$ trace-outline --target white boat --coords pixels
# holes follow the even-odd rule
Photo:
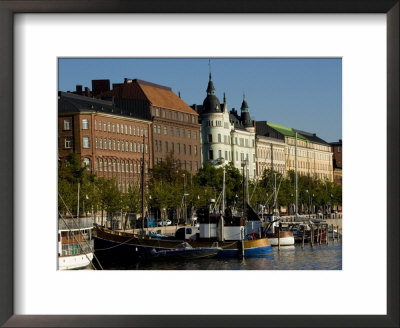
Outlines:
[[[93,218],[89,217],[80,218],[60,217],[58,220],[58,270],[82,269],[90,265],[93,259],[94,246],[92,237],[93,223]]]

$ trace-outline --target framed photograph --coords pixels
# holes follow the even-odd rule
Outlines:
[[[0,323],[5,326],[175,326],[179,327],[218,326],[358,326],[395,327],[399,325],[398,252],[399,217],[396,204],[399,196],[399,6],[399,1],[312,1],[307,3],[296,1],[233,1],[218,3],[205,2],[189,4],[182,1],[165,2],[161,1],[93,1],[84,3],[68,1],[6,1],[0,1],[1,87],[1,141],[4,154],[1,158],[1,200],[4,216],[0,221],[1,277]],[[53,245],[57,243],[55,222],[57,198],[57,96],[60,80],[58,65],[60,58],[89,58],[213,58],[217,61],[224,58],[340,58],[342,66],[343,128],[345,170],[343,174],[343,210],[344,214],[343,265],[338,271],[298,270],[197,270],[56,271]],[[127,68],[126,77],[135,77],[135,73]]]

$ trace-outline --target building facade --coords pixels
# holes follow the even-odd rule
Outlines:
[[[338,184],[342,184],[342,149],[343,151],[342,145],[342,141],[340,138],[339,141],[330,143],[331,149],[333,153],[333,168],[334,182]]]
[[[105,99],[112,97],[122,103],[129,99],[138,102],[144,102],[146,105],[146,110],[149,114],[153,123],[151,132],[152,140],[152,158],[154,164],[160,162],[172,154],[180,167],[195,174],[201,166],[200,133],[200,126],[198,122],[198,113],[190,107],[168,87],[136,79],[125,79],[124,83],[118,84],[113,84],[112,90],[105,90],[110,83],[103,83],[98,80],[92,81],[93,88],[93,94],[100,98]],[[96,85],[101,86],[100,92],[95,89]]]
[[[257,122],[257,133],[266,136],[281,139],[285,144],[285,172],[292,170],[294,171],[296,167],[296,142],[297,144],[297,169],[299,175],[308,175],[320,180],[324,180],[333,181],[333,171],[332,158],[333,154],[330,145],[315,134],[293,129],[285,126],[264,121]]]
[[[141,172],[141,165],[144,151],[145,165],[145,174],[152,165],[152,152],[151,131],[152,123],[149,115],[145,116],[142,110],[138,112],[133,103],[125,109],[118,108],[115,103],[74,94],[60,92],[58,99],[58,151],[59,159],[61,166],[71,152],[77,153],[90,171],[100,177],[115,178],[120,190],[124,192],[128,190],[128,185],[140,184]]]
[[[269,170],[273,171],[278,172],[283,175],[287,174],[286,173],[286,148],[285,144],[283,140],[267,137],[256,133],[256,168],[257,178],[261,178],[265,170]]]
[[[228,111],[228,108],[225,93],[222,106],[217,96],[210,72],[207,90],[207,95],[203,102],[203,105],[193,105],[193,107],[199,114],[201,126],[201,153],[202,163],[208,162],[214,165],[219,165],[223,162],[227,163],[232,162],[236,168],[242,171],[242,165],[247,159],[247,168],[250,180],[256,175],[255,150],[255,133],[254,122],[250,119],[249,108],[245,99],[243,99],[240,117],[235,110]]]

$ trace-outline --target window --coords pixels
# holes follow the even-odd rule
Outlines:
[[[104,149],[107,150],[107,141],[108,140],[104,139]]]
[[[67,119],[65,120],[64,121],[64,130],[71,130],[72,128],[72,121],[71,119]]]
[[[186,146],[187,145],[183,144],[183,151],[185,155],[186,153]]]
[[[129,142],[125,141],[125,151],[128,152],[128,143]]]
[[[64,148],[68,149],[72,148],[72,137],[67,137],[63,140],[65,141]]]
[[[116,172],[116,163],[117,162],[113,161],[113,171]]]
[[[155,124],[153,127],[153,133],[156,134],[157,132],[157,127]]]
[[[180,135],[180,130],[178,127],[176,130],[176,136],[179,137]]]
[[[188,139],[192,138],[191,137],[191,131],[189,130],[187,131]]]
[[[120,142],[118,139],[117,144],[117,148],[119,152],[120,150]]]
[[[137,173],[137,164],[135,161],[134,166],[134,173]]]
[[[125,125],[125,134],[128,134],[128,127],[129,126]]]
[[[99,121],[99,129],[101,132],[102,128],[102,123],[103,122]]]
[[[161,134],[161,126],[157,126],[157,133],[160,134]],[[141,135],[143,135],[143,128],[141,131]]]
[[[189,155],[193,154],[192,153],[192,150],[191,145],[187,146],[189,147]]]
[[[211,148],[209,151],[209,160],[213,160],[213,151]]]
[[[197,133],[195,130],[193,133],[193,139],[197,139]]]
[[[192,115],[192,124],[195,124],[195,117],[196,116]]]
[[[113,143],[113,150],[116,150],[116,142],[114,138]]]
[[[168,141],[165,141],[165,151],[168,152]]]
[[[209,134],[208,137],[208,142],[211,143],[212,143],[212,134]]]
[[[245,139],[245,145],[247,148],[249,144],[248,143],[248,139]]]
[[[218,142],[221,142],[221,134],[218,134]]]
[[[185,138],[185,129],[182,129],[182,137]]]
[[[103,169],[102,160],[99,160],[99,170],[102,171]]]
[[[174,112],[174,116],[175,120],[178,120],[178,112]]]
[[[159,152],[162,152],[162,141],[157,142],[159,143]]]
[[[126,164],[126,172],[129,172],[129,165],[127,161]]]
[[[107,160],[105,160],[104,163],[104,171],[107,171]]]
[[[197,146],[194,146],[194,155],[197,155]]]
[[[109,150],[113,149],[112,148],[112,142],[110,138],[108,141],[109,148],[108,146]]]
[[[177,146],[177,151],[179,155],[180,152],[180,143],[178,143]]]
[[[97,130],[97,120],[95,120],[95,130]]]
[[[141,128],[141,132],[140,136],[143,136],[143,128]]]
[[[174,128],[171,127],[170,130],[170,135],[173,136],[174,136]]]
[[[111,132],[111,125],[109,121],[108,124],[108,132]],[[104,131],[106,131],[106,124],[104,121],[103,128],[104,126]]]
[[[89,148],[90,146],[89,141],[89,137],[83,137],[83,148]]]
[[[82,119],[82,129],[89,129],[89,126],[88,119]]]
[[[186,114],[186,121],[189,122],[189,116],[190,115]]]
[[[133,130],[133,135],[136,136],[136,128],[134,125]]]
[[[102,149],[103,149],[103,143],[102,139],[100,139],[99,144],[99,148]]]
[[[164,126],[164,135],[167,135],[168,134],[168,130],[167,126]]]
[[[129,134],[132,135],[132,126],[129,126]]]
[[[166,117],[165,112],[164,108],[163,110],[162,108],[162,118],[165,118]]]
[[[184,114],[181,113],[180,118],[181,121],[184,121]]]
[[[224,159],[227,160],[228,160],[228,153],[229,152],[225,151],[225,155]]]
[[[117,123],[117,133],[119,133],[120,132],[120,127],[119,124]],[[123,129],[123,128],[121,130]],[[121,127],[122,127],[122,126]]]
[[[125,145],[123,140],[121,143],[121,151],[124,151],[125,149]]]
[[[121,172],[124,172],[124,168],[125,166],[123,161],[121,164]]]
[[[89,169],[90,171],[90,159],[88,158],[84,158],[83,161],[84,164],[88,171]]]
[[[134,152],[137,152],[137,144],[136,143],[132,144],[134,145]]]
[[[175,143],[171,142],[171,151],[174,152],[174,144]]]
[[[96,137],[95,142],[95,147],[97,150],[98,146],[98,140]]]
[[[133,152],[133,144],[134,143],[130,142],[130,152]]]
[[[339,145],[337,148],[337,152],[340,153],[341,151],[341,147]]]
[[[132,174],[133,170],[133,165],[131,161],[130,166],[130,171]]]
[[[221,150],[218,150],[218,158],[221,158],[222,157],[222,153]]]
[[[168,119],[170,119],[171,121],[172,117],[172,113],[170,110],[168,113]]]
[[[115,133],[115,125],[113,122],[112,127],[112,132]]]

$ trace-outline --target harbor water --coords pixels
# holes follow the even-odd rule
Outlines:
[[[305,244],[303,249],[300,243],[293,246],[281,247],[279,251],[277,247],[273,247],[273,251],[270,255],[259,257],[219,259],[205,259],[186,261],[178,260],[139,262],[121,265],[117,264],[112,261],[102,263],[104,269],[113,270],[342,270],[342,245],[341,241],[330,241],[328,245],[324,244],[311,246],[310,244]]]

